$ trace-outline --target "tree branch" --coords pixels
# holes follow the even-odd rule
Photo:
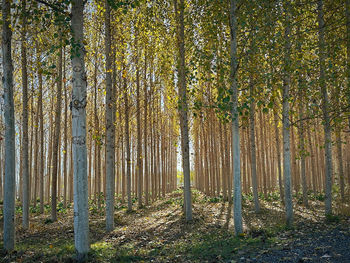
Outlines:
[[[71,15],[71,14],[66,12],[64,9],[60,8],[54,4],[52,4],[43,0],[34,0],[37,1],[39,3],[43,4],[51,8],[55,11],[59,12],[70,17]]]

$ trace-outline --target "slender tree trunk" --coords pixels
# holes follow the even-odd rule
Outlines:
[[[308,191],[307,187],[306,174],[306,170],[305,151],[306,153],[305,147],[304,128],[304,121],[302,120],[304,117],[303,107],[302,102],[302,96],[300,96],[299,100],[300,105],[299,106],[299,117],[301,121],[300,120],[299,133],[299,144],[300,150],[299,148],[300,153],[301,167],[302,190],[303,196],[303,203],[305,207],[308,207],[308,196],[307,191]]]
[[[285,31],[285,48],[284,64],[283,87],[283,110],[282,114],[283,130],[283,165],[285,196],[286,223],[290,227],[293,223],[293,208],[291,186],[291,172],[290,139],[290,130],[289,109],[290,111],[289,99],[290,95],[289,94],[291,78],[290,77],[290,68],[291,60],[290,56],[291,48],[290,33],[291,35],[290,14],[290,10],[289,3],[287,3],[286,12],[286,16],[285,20],[286,24]]]
[[[178,0],[174,0],[176,17],[177,21],[177,26],[178,56],[179,54],[178,63],[178,74],[179,96],[179,115],[180,119],[181,141],[182,159],[182,163],[184,178],[184,204],[186,221],[192,220],[192,208],[190,174],[189,142],[188,116],[187,115],[188,109],[187,100],[186,83],[185,60],[185,50],[184,21],[184,11],[185,7],[184,0],[180,0],[178,13]]]
[[[266,156],[266,152],[265,141],[266,139],[264,135],[264,125],[265,127],[263,116],[261,109],[259,113],[260,117],[260,141],[260,148],[261,146],[260,157],[261,162],[260,164],[261,168],[261,172],[260,175],[262,179],[263,188],[263,192],[266,199],[267,197],[267,183],[266,164],[265,160]]]
[[[344,179],[343,160],[342,148],[341,133],[340,127],[337,127],[336,136],[336,142],[338,162],[338,170],[340,187],[341,199],[343,203],[345,200],[345,190]]]
[[[97,103],[98,96],[97,77],[97,70],[98,72],[97,63],[97,53],[98,55],[97,51],[95,54],[94,69],[94,117],[95,139],[95,169],[94,173],[95,177],[95,201],[97,200],[98,208],[100,211],[101,207],[101,141],[100,132]]]
[[[72,5],[72,14],[71,23],[73,38],[78,47],[74,49],[72,56],[73,79],[72,102],[72,132],[74,179],[74,223],[75,245],[78,261],[82,261],[86,259],[90,248],[89,241],[89,224],[88,201],[87,174],[86,132],[86,91],[87,83],[84,60],[85,52],[83,49],[83,26],[84,20],[83,16],[84,4],[84,0],[73,0]]]
[[[322,105],[324,129],[325,139],[324,137],[325,155],[325,214],[327,215],[332,214],[332,175],[333,171],[332,162],[332,147],[331,128],[329,112],[329,102],[326,83],[325,74],[325,55],[326,57],[325,48],[325,43],[324,39],[325,31],[325,27],[323,7],[323,0],[318,0],[318,14],[319,40],[318,44],[319,48],[319,57],[320,73],[319,82],[323,101]]]
[[[250,133],[251,161],[251,172],[252,182],[254,201],[255,212],[258,213],[260,212],[260,205],[258,195],[257,177],[256,170],[256,153],[255,132],[255,111],[254,90],[254,83],[252,83],[252,79],[251,78],[250,89],[250,95],[252,99],[252,100],[250,108]]]
[[[73,158],[73,142],[71,139],[70,144],[70,160],[69,177],[69,203],[71,203],[73,202],[74,194],[74,180]],[[72,130],[71,132],[72,126],[72,124],[70,124],[70,136],[72,136]]]
[[[106,186],[106,229],[108,232],[114,230],[114,212],[115,178],[115,127],[113,122],[115,113],[114,111],[115,107],[112,105],[114,104],[112,80],[112,72],[111,39],[111,35],[110,18],[111,14],[110,7],[107,0],[106,0],[105,7],[106,5],[105,20],[105,42],[106,64],[106,107],[105,111],[106,125],[106,180],[105,182]]]
[[[230,52],[231,64],[230,75],[232,98],[232,118],[233,116],[232,125],[232,145],[234,177],[233,181],[234,189],[234,223],[235,231],[236,235],[243,233],[242,212],[241,180],[240,161],[240,144],[239,123],[238,100],[237,72],[238,68],[237,57],[237,43],[236,32],[237,28],[236,5],[236,0],[230,0],[230,21],[231,43]]]
[[[145,54],[145,58],[144,77],[144,128],[144,165],[145,185],[145,205],[147,206],[149,203],[149,183],[148,162],[148,155],[147,153],[148,149],[147,132],[148,124],[147,126],[148,112],[148,106],[147,85],[147,61],[146,52]]]
[[[68,172],[67,166],[68,146],[68,117],[68,98],[66,84],[66,71],[65,73],[66,67],[66,60],[65,49],[63,49],[63,80],[64,100],[64,149],[63,170],[64,181],[63,198],[63,204],[64,208],[66,208],[67,202],[67,195],[68,191],[67,184],[68,176],[67,172]]]
[[[38,133],[39,125],[39,102],[37,102],[37,107],[35,115],[34,133],[35,134],[31,135],[35,137],[34,152],[34,167],[33,171],[34,187],[31,188],[34,188],[34,201],[33,206],[36,207],[37,203],[37,195],[38,179],[38,175],[39,157],[38,159],[39,151],[39,131]]]
[[[222,184],[223,200],[226,201],[227,201],[227,177],[226,172],[227,174],[226,163],[226,149],[224,145],[225,145],[226,137],[226,131],[225,133],[226,128],[225,125],[220,122],[220,140],[221,158],[221,168],[222,180],[221,178]],[[202,164],[200,164],[201,166],[202,168]]]
[[[136,171],[138,180],[137,181],[138,204],[139,209],[140,208],[142,207],[142,191],[143,179],[142,158],[142,145],[141,124],[141,113],[140,100],[141,102],[140,93],[140,82],[139,63],[138,40],[138,36],[136,35],[135,43],[136,57],[135,65],[136,69],[136,109],[137,131],[137,144]]]
[[[299,147],[301,166],[301,171],[300,169],[301,175],[302,184],[303,202],[304,206],[308,208],[308,200],[306,172],[306,161],[305,159],[306,155],[305,140],[304,115],[304,104],[303,106],[304,98],[304,88],[305,90],[304,83],[302,77],[302,40],[300,36],[300,30],[299,25],[297,29],[297,34],[299,38],[297,42],[297,49],[298,55],[297,53],[298,60],[297,58],[297,63],[299,67],[298,72],[298,80],[299,110],[299,117],[300,121],[298,138],[299,136]]]
[[[57,218],[57,187],[58,165],[58,160],[59,162],[58,154],[60,154],[59,148],[60,142],[60,134],[61,112],[61,107],[62,85],[62,48],[60,48],[59,55],[58,71],[57,92],[57,97],[55,115],[55,127],[53,145],[53,159],[52,163],[53,165],[52,169],[51,202],[51,220],[56,222]]]
[[[43,86],[42,74],[42,70],[40,66],[38,69],[39,88],[38,103],[39,110],[40,128],[39,133],[40,131],[40,173],[39,171],[40,177],[40,181],[39,179],[40,184],[39,188],[40,204],[40,213],[44,213],[44,176],[45,162],[44,157],[45,159],[44,150],[45,146],[44,145],[44,120],[42,104]]]
[[[29,225],[29,204],[30,200],[29,179],[29,166],[28,143],[29,145],[28,136],[28,87],[27,64],[26,39],[26,16],[25,12],[26,6],[26,1],[22,1],[22,7],[23,17],[22,21],[21,44],[21,56],[22,78],[23,95],[22,108],[22,148],[22,185],[23,183],[22,194],[23,194],[22,201],[23,210],[22,223],[24,229],[28,229]]]
[[[318,189],[317,178],[317,174],[315,164],[315,153],[313,147],[311,136],[311,131],[310,133],[311,125],[307,131],[309,146],[310,155],[310,159],[312,179],[312,187],[315,194],[317,190]]]
[[[46,189],[47,201],[49,204],[50,200],[50,176],[52,169],[52,155],[53,151],[52,151],[54,135],[53,123],[53,119],[52,114],[54,102],[53,98],[51,98],[51,102],[49,114],[49,130],[50,128],[49,136],[48,157],[47,168],[47,172]]]
[[[125,133],[126,153],[126,171],[127,169],[126,178],[127,197],[128,201],[128,211],[132,211],[132,207],[131,186],[131,157],[130,144],[129,123],[129,113],[128,94],[127,79],[125,75],[124,78],[124,91],[125,111]],[[126,70],[125,65],[123,69],[125,72]],[[127,73],[122,73],[125,74]]]
[[[350,0],[346,0],[346,13],[345,11],[346,19],[346,67],[347,91],[347,96],[349,106],[350,104]],[[348,122],[349,128],[350,130],[350,117],[348,117]]]
[[[5,145],[4,193],[3,218],[4,222],[3,233],[4,244],[3,244],[5,251],[10,252],[14,250],[15,240],[15,183],[16,185],[15,176],[15,122],[14,111],[13,88],[13,67],[11,53],[11,47],[12,31],[10,27],[11,17],[10,1],[2,1],[2,56],[3,62],[2,64],[3,68],[4,110]]]

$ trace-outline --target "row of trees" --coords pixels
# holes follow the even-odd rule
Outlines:
[[[14,224],[15,198],[20,199],[23,209],[22,226],[29,228],[29,204],[39,205],[40,212],[44,213],[44,204],[51,202],[51,220],[57,220],[57,200],[66,205],[74,200],[75,243],[79,259],[85,259],[89,249],[88,228],[88,198],[93,199],[101,209],[106,202],[106,231],[114,230],[115,194],[120,194],[123,201],[127,199],[129,211],[136,196],[139,208],[177,188],[178,141],[180,140],[184,190],[184,209],[186,220],[192,220],[191,187],[191,169],[194,173],[192,185],[210,196],[220,196],[234,203],[234,222],[236,235],[243,232],[241,197],[241,187],[245,193],[253,193],[256,212],[260,210],[259,191],[265,195],[278,189],[286,208],[287,225],[293,224],[292,190],[302,190],[304,205],[308,206],[308,189],[326,194],[325,214],[332,214],[332,185],[336,171],[341,197],[344,201],[350,176],[347,140],[350,73],[350,26],[349,1],[288,1],[208,1],[204,0],[142,1],[57,1],[29,0],[16,3],[6,0],[2,7],[3,25],[2,43],[4,104],[2,133],[5,139],[0,141],[0,191],[4,198],[4,248],[10,252],[14,247]],[[338,155],[332,158],[332,144]]]

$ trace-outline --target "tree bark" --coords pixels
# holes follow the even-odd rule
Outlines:
[[[84,62],[85,52],[83,46],[83,26],[84,20],[83,16],[84,4],[84,0],[72,0],[72,14],[71,25],[75,48],[72,49],[73,85],[71,107],[72,105],[72,131],[74,182],[74,223],[75,245],[78,261],[82,261],[86,259],[90,248],[89,241],[89,224],[88,201],[87,174],[86,130],[86,93],[87,81]]]
[[[22,78],[23,98],[22,105],[22,166],[23,164],[22,171],[22,204],[23,208],[22,225],[24,229],[28,229],[29,225],[29,212],[30,192],[29,185],[30,181],[29,176],[29,160],[28,149],[29,145],[28,134],[28,88],[27,63],[26,40],[26,16],[25,12],[26,6],[26,1],[22,1],[22,20],[21,43],[21,56]]]
[[[254,202],[255,212],[258,213],[260,212],[260,205],[258,195],[257,177],[256,170],[256,153],[255,132],[255,111],[254,90],[254,83],[252,83],[252,79],[251,78],[250,89],[250,94],[252,102],[251,101],[249,121],[250,121],[250,141],[251,153],[250,151],[251,157],[251,168],[252,186],[253,190]]]
[[[63,198],[63,204],[64,208],[66,208],[67,202],[67,198],[68,190],[67,186],[68,176],[67,162],[68,152],[68,105],[68,100],[66,84],[66,60],[65,49],[63,48],[63,80],[64,100],[64,149],[63,170],[64,181]]]
[[[137,179],[138,177],[137,183],[138,203],[138,207],[141,208],[142,206],[142,193],[143,179],[142,158],[142,145],[141,124],[141,113],[140,100],[141,102],[140,93],[140,81],[139,62],[138,41],[138,35],[137,37],[138,32],[136,32],[135,41],[135,47],[136,57],[135,61],[136,73],[136,109],[137,131],[137,150],[136,165]]]
[[[189,146],[189,140],[188,117],[187,115],[188,111],[186,85],[185,58],[185,52],[184,19],[184,11],[185,7],[184,0],[180,0],[178,13],[178,0],[174,0],[174,4],[177,22],[177,34],[178,56],[179,54],[178,63],[178,74],[179,96],[179,114],[180,120],[181,140],[182,162],[183,171],[184,179],[184,202],[186,222],[192,220],[192,203],[190,179],[190,169]]]
[[[106,175],[106,182],[105,180],[106,188],[106,230],[109,232],[114,229],[114,206],[115,184],[115,134],[114,117],[115,113],[114,111],[115,107],[112,105],[114,104],[112,80],[111,41],[111,33],[110,20],[111,12],[110,7],[107,0],[106,0],[105,7],[106,5],[105,20],[105,44],[106,66],[106,101],[105,105],[106,131]]]
[[[232,125],[232,144],[234,179],[233,178],[234,194],[234,220],[235,234],[238,235],[243,233],[242,212],[241,180],[240,161],[240,144],[239,123],[238,100],[237,72],[238,68],[237,57],[237,43],[236,32],[237,28],[236,5],[236,0],[230,0],[230,30],[231,34],[230,55],[230,68],[230,75],[232,98],[232,118],[233,116]]]
[[[5,148],[4,191],[4,205],[3,203],[4,223],[3,234],[4,244],[3,244],[5,251],[10,252],[14,250],[15,242],[15,183],[16,185],[15,176],[15,122],[14,111],[13,88],[13,66],[11,54],[11,47],[12,31],[10,27],[11,21],[11,16],[10,1],[4,0],[2,3],[2,43],[3,75],[4,103]]]
[[[44,213],[44,175],[45,163],[44,156],[45,158],[44,151],[44,147],[45,149],[44,142],[44,120],[42,103],[43,87],[42,71],[41,66],[38,69],[39,88],[38,101],[39,112],[40,126],[40,131],[39,129],[40,135],[40,170],[39,174],[40,174],[39,186],[40,206],[40,213]]]
[[[343,159],[342,149],[341,132],[340,127],[337,127],[336,134],[336,141],[338,165],[338,170],[340,189],[341,199],[343,203],[345,200],[345,191],[344,178]]]
[[[126,182],[128,207],[128,211],[132,211],[132,207],[131,186],[131,156],[130,145],[129,124],[129,114],[128,95],[128,91],[126,73],[127,75],[126,71],[125,64],[123,68],[124,82],[124,98],[125,106],[124,104],[125,110],[125,134],[126,154]]]
[[[55,127],[53,143],[53,152],[52,157],[53,155],[52,165],[51,198],[51,220],[56,222],[57,218],[57,187],[58,165],[58,154],[60,154],[59,148],[60,142],[60,135],[61,113],[61,108],[62,86],[62,48],[60,48],[59,55],[58,71],[57,92],[57,97],[55,113]]]
[[[347,91],[348,107],[350,104],[350,0],[346,0],[346,13],[345,11],[346,19],[346,67]],[[348,126],[350,130],[350,117],[348,117]]]
[[[325,214],[328,215],[332,214],[332,175],[333,171],[332,162],[332,147],[331,128],[329,112],[329,101],[326,83],[325,74],[325,55],[326,57],[325,48],[325,43],[324,39],[325,31],[325,27],[323,7],[323,0],[318,0],[318,19],[319,39],[318,43],[319,49],[319,63],[320,69],[319,84],[321,89],[322,99],[322,104],[324,132],[325,164]]]
[[[286,16],[285,20],[286,25],[285,30],[284,64],[283,85],[283,110],[282,114],[283,130],[283,165],[284,181],[285,199],[286,221],[287,226],[290,227],[293,223],[293,208],[291,186],[291,170],[290,131],[290,127],[289,112],[290,108],[289,101],[289,92],[291,83],[290,72],[290,68],[291,60],[290,56],[291,48],[290,33],[291,35],[290,14],[290,8],[287,2],[286,11]]]
[[[149,183],[148,162],[148,155],[147,153],[148,149],[147,132],[148,124],[147,126],[148,112],[148,106],[147,85],[147,62],[146,51],[145,53],[145,57],[144,76],[144,128],[144,165],[145,185],[145,205],[147,206],[149,203]]]
[[[303,40],[299,37],[297,44],[297,49],[298,55],[297,53],[298,74],[298,79],[299,111],[299,117],[300,121],[298,138],[299,136],[299,152],[301,164],[300,168],[302,184],[303,202],[304,206],[308,208],[308,200],[306,172],[306,159],[305,161],[306,156],[305,139],[304,115],[304,107],[303,103],[304,99],[304,92],[305,86],[302,77],[302,45],[301,41]],[[297,35],[300,36],[300,30],[298,25],[297,31]]]

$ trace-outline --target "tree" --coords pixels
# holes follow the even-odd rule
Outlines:
[[[240,161],[240,146],[239,123],[238,98],[237,73],[238,69],[237,56],[237,40],[236,33],[237,27],[236,0],[230,0],[230,33],[231,38],[230,47],[230,82],[231,86],[232,102],[232,145],[233,159],[234,175],[234,179],[233,183],[234,187],[234,223],[235,231],[236,235],[243,233],[242,212],[241,180]]]
[[[11,43],[12,36],[11,23],[11,8],[10,10],[11,0],[4,0],[2,3],[2,48],[3,70],[4,107],[5,144],[4,191],[4,203],[3,207],[4,215],[4,226],[3,230],[4,246],[5,251],[10,252],[14,250],[15,242],[15,183],[16,185],[15,176],[15,122],[14,111],[13,88],[13,65],[11,53],[12,46]]]
[[[86,140],[86,92],[87,82],[84,59],[83,28],[84,20],[83,16],[84,4],[84,0],[72,0],[72,10],[71,25],[73,41],[71,58],[73,71],[72,99],[71,103],[72,117],[72,138],[73,156],[74,178],[74,226],[75,246],[77,253],[77,257],[78,261],[82,261],[86,259],[90,248],[89,239],[89,224],[88,201],[87,159]]]
[[[61,111],[62,89],[62,47],[60,47],[58,56],[59,56],[57,84],[57,97],[55,113],[55,126],[53,142],[52,165],[52,174],[51,179],[52,177],[51,192],[51,221],[57,221],[57,179],[59,159],[60,138],[61,116]],[[61,46],[61,40],[60,43]]]
[[[26,1],[24,0],[21,7],[22,9],[22,21],[21,44],[21,56],[22,78],[23,97],[22,102],[22,156],[22,193],[23,193],[22,202],[23,209],[22,224],[24,229],[28,229],[29,225],[29,204],[30,200],[29,169],[28,140],[28,91],[28,84],[27,63],[26,40],[26,25],[27,21],[26,8]]]
[[[107,0],[106,0],[105,5],[106,9],[105,14],[105,43],[106,65],[106,102],[105,106],[106,130],[106,182],[105,180],[106,188],[106,230],[111,232],[114,228],[114,211],[115,177],[115,128],[114,123],[115,107],[113,106],[114,102],[112,79],[111,46],[111,37],[110,18],[111,14],[110,7]]]
[[[255,212],[258,213],[260,212],[260,205],[258,195],[257,177],[256,170],[256,146],[255,139],[256,141],[255,134],[255,111],[254,90],[254,84],[252,78],[250,80],[250,93],[252,101],[250,107],[249,123],[250,127],[250,136],[251,158],[251,172],[253,191],[254,200]]]
[[[140,209],[142,206],[142,191],[143,180],[142,157],[142,145],[141,122],[141,111],[140,106],[141,108],[140,88],[140,84],[139,59],[138,42],[138,38],[139,30],[138,25],[136,25],[135,32],[135,53],[136,59],[135,57],[136,77],[136,110],[137,132],[137,160],[136,167],[138,184],[137,184],[138,206]]]
[[[291,82],[290,72],[291,60],[290,56],[291,50],[291,45],[290,36],[291,32],[290,11],[290,4],[285,2],[285,14],[284,51],[284,58],[283,81],[283,108],[282,112],[283,132],[283,167],[284,181],[285,199],[286,221],[287,226],[291,226],[293,223],[293,209],[291,187],[291,168],[290,145],[290,122],[289,115],[290,107],[289,102],[290,96],[289,94]]]
[[[348,92],[347,97],[349,105],[350,103],[350,0],[346,0],[345,4],[346,6],[345,12],[346,20],[346,70],[347,88]],[[348,124],[350,130],[350,116],[348,119]]]
[[[327,88],[326,84],[325,67],[325,58],[326,54],[324,37],[325,31],[325,26],[323,8],[323,0],[318,0],[317,4],[318,14],[318,29],[319,33],[318,37],[319,57],[319,83],[321,91],[322,97],[322,105],[324,132],[325,162],[325,214],[328,215],[332,214],[332,175],[333,171],[332,162],[332,149],[331,126],[329,112],[329,101]]]
[[[188,112],[186,84],[185,57],[185,50],[184,23],[184,11],[185,7],[184,0],[180,0],[179,5],[179,11],[178,8],[178,0],[174,0],[175,16],[176,16],[177,28],[176,34],[177,34],[178,62],[177,61],[178,77],[179,103],[179,113],[181,136],[182,165],[183,170],[184,182],[184,200],[185,216],[187,221],[192,220],[192,202],[191,197],[190,174],[190,166],[189,149]]]

